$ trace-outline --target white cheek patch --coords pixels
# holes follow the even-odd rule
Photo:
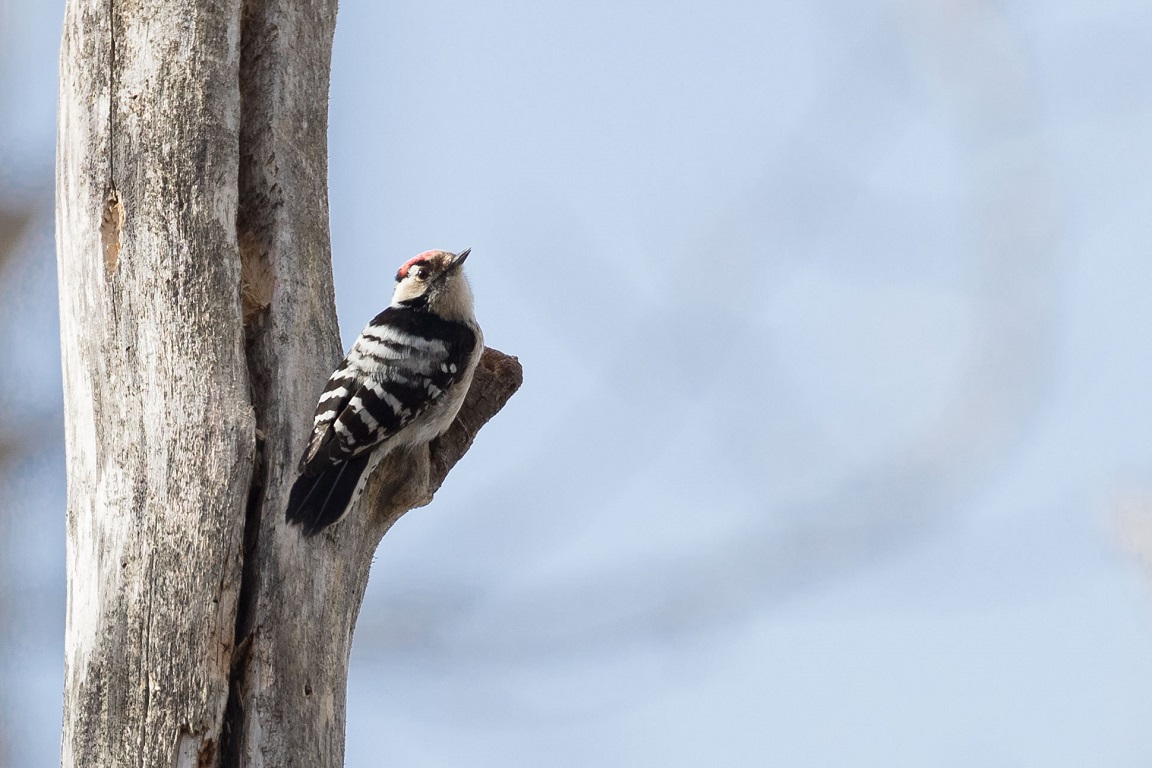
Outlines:
[[[410,276],[403,279],[397,286],[394,292],[393,299],[393,303],[406,301],[417,298],[426,292],[426,284]]]

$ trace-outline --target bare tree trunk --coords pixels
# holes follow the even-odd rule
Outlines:
[[[358,508],[329,533],[306,540],[284,523],[284,505],[316,396],[341,355],[333,301],[327,218],[326,140],[328,80],[336,2],[271,0],[68,0],[62,49],[57,194],[58,252],[68,460],[68,601],[63,759],[64,766],[342,766],[345,692],[349,650],[373,552],[388,527],[407,509],[426,503],[479,430],[520,385],[517,361],[488,349],[457,422],[436,444],[382,463]],[[388,275],[380,274],[382,301],[390,289]]]

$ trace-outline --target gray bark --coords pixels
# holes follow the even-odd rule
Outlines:
[[[68,0],[62,46],[57,194],[58,252],[68,460],[68,600],[63,755],[64,766],[340,766],[343,761],[345,688],[352,634],[373,553],[386,530],[404,511],[427,502],[482,426],[519,387],[521,369],[514,359],[488,349],[462,412],[451,430],[431,445],[381,463],[356,510],[330,532],[307,540],[283,522],[283,511],[316,396],[341,355],[333,299],[327,218],[326,113],[335,2]],[[391,287],[381,274],[382,302]]]

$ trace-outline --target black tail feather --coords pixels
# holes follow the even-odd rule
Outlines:
[[[304,536],[310,536],[339,520],[345,512],[367,464],[371,451],[360,456],[327,468],[312,476],[300,475],[292,487],[286,513],[286,522],[302,525]]]

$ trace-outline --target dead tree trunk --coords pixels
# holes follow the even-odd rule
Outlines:
[[[342,766],[346,673],[352,634],[373,552],[388,527],[407,509],[426,503],[478,431],[520,385],[517,361],[489,349],[453,429],[431,446],[382,464],[354,513],[330,533],[305,540],[283,521],[284,505],[316,396],[340,356],[328,241],[326,140],[328,80],[336,1],[270,0],[68,0],[62,46],[57,193],[58,250],[68,463],[68,599],[63,757],[64,766]],[[390,289],[386,268],[381,271],[382,302]]]

